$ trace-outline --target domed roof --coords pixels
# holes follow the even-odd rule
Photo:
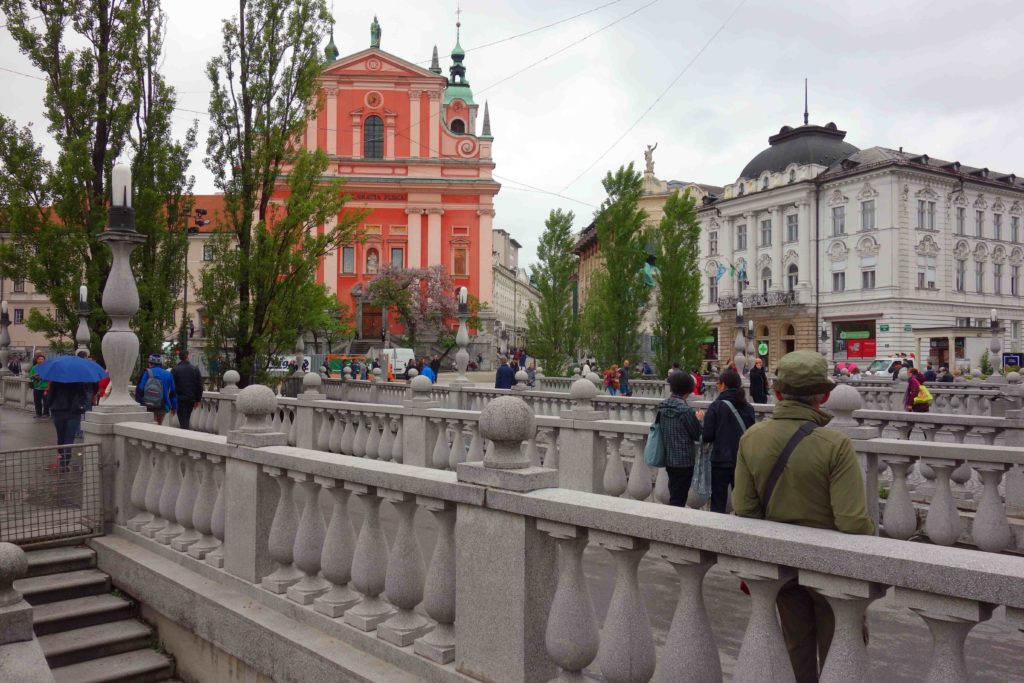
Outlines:
[[[740,174],[742,178],[755,178],[765,171],[774,172],[782,172],[789,164],[819,164],[827,167],[860,150],[858,148],[844,141],[846,131],[839,130],[835,123],[829,123],[824,126],[806,125],[795,128],[784,126],[778,133],[769,138],[769,147],[758,154],[749,162]]]

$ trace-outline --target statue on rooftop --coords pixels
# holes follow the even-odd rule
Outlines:
[[[646,167],[645,172],[653,175],[654,171],[654,166],[653,153],[659,144],[657,142],[653,146],[648,144],[646,150],[644,153]]]
[[[380,48],[382,29],[375,14],[371,27],[371,48]]]

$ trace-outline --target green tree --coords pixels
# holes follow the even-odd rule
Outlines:
[[[654,233],[657,240],[657,259],[658,267],[656,301],[657,307],[654,334],[661,340],[654,359],[659,373],[667,374],[673,362],[680,362],[686,368],[698,367],[704,358],[703,338],[707,335],[708,324],[699,313],[701,298],[701,275],[699,269],[699,249],[700,225],[697,218],[695,202],[689,193],[681,194],[677,191],[666,200],[663,210],[664,216]]]
[[[316,228],[340,214],[345,202],[340,181],[322,182],[329,162],[324,152],[296,148],[309,120],[320,105],[317,80],[323,64],[318,50],[331,22],[324,0],[240,0],[238,14],[223,22],[222,52],[206,65],[212,88],[209,109],[211,123],[205,162],[225,200],[224,220],[235,253],[224,245],[214,251],[214,260],[204,274],[198,297],[209,317],[210,353],[218,354],[225,343],[245,385],[254,382],[283,338],[295,340],[299,327],[307,327],[309,311],[300,298],[315,279],[319,261],[356,237],[356,230],[365,213],[344,212],[334,229],[318,236]],[[210,290],[211,282],[232,287],[231,296]],[[286,193],[283,207],[270,201]]]
[[[644,282],[642,271],[647,255],[644,221],[648,215],[638,204],[642,191],[642,176],[630,165],[608,173],[602,182],[607,195],[595,216],[597,234],[604,266],[596,271],[589,288],[582,318],[584,339],[601,365],[619,363],[637,353],[639,346],[639,329],[651,292]]]
[[[531,279],[540,294],[539,302],[531,305],[527,312],[527,334],[530,341],[530,351],[539,361],[539,365],[548,375],[561,376],[567,372],[570,362],[574,357],[580,340],[580,324],[572,310],[572,282],[577,268],[577,260],[573,250],[575,243],[572,227],[575,217],[573,213],[555,209],[550,212],[538,248],[538,263],[531,266]]]

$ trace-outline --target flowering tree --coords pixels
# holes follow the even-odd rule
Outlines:
[[[404,343],[414,349],[418,338],[424,335],[433,335],[437,339],[447,331],[447,323],[456,315],[457,307],[454,282],[443,266],[437,265],[426,268],[395,268],[385,264],[377,276],[369,282],[367,302],[393,310],[405,331]]]

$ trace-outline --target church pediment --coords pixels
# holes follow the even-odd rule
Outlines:
[[[322,77],[331,76],[358,77],[374,77],[422,79],[430,79],[442,84],[447,82],[446,78],[377,48],[368,48],[360,52],[342,58],[329,64],[322,72]]]

